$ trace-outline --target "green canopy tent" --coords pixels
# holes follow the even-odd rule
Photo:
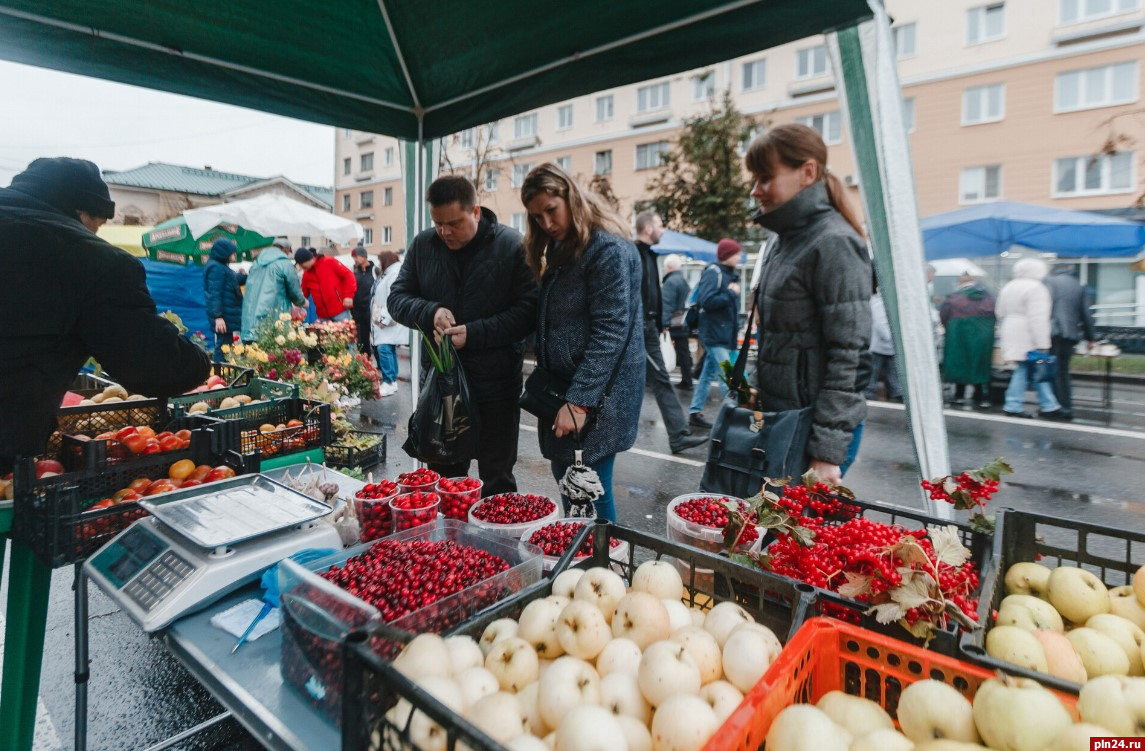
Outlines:
[[[217,239],[228,239],[234,241],[238,249],[239,260],[250,260],[250,251],[268,246],[275,240],[232,224],[220,224],[197,239],[192,236],[184,217],[180,215],[157,225],[143,235],[142,243],[151,260],[184,265],[204,265],[213,244]]]

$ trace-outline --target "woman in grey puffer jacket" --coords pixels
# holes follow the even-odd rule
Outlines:
[[[550,460],[554,477],[559,480],[574,461],[575,433],[582,430],[591,413],[594,418],[582,438],[584,462],[597,471],[606,494],[594,504],[596,516],[617,521],[612,489],[612,472],[616,454],[631,448],[636,438],[645,380],[643,330],[633,323],[643,320],[641,297],[641,262],[627,228],[595,195],[580,188],[572,177],[555,165],[547,162],[530,171],[521,186],[521,199],[529,213],[525,240],[526,260],[540,280],[537,339],[538,365],[571,383],[566,395],[568,406],[560,410],[554,425],[537,425],[542,454]]]
[[[769,412],[815,407],[807,451],[809,464],[825,482],[839,483],[854,431],[867,414],[859,377],[858,363],[871,342],[871,261],[859,222],[848,205],[843,184],[826,170],[827,148],[818,133],[805,125],[787,124],[773,128],[750,144],[745,161],[755,181],[752,193],[762,208],[756,222],[779,235],[779,242],[764,266],[758,302],[762,326],[756,377],[760,408]]]

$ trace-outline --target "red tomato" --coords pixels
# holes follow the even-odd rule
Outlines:
[[[142,497],[138,492],[131,491],[122,497],[119,502],[122,503],[126,503],[138,501]]]
[[[152,440],[157,440],[162,452],[175,451],[179,450],[184,447],[184,443],[172,434],[169,434],[164,437],[155,439]]]
[[[130,494],[135,494],[130,488],[125,488],[118,491],[112,496],[112,500],[117,503],[121,502],[123,498]]]
[[[95,436],[95,440],[117,440],[115,432],[105,432],[99,434]]]
[[[161,479],[153,482],[144,490],[143,495],[146,496],[151,496],[165,492],[168,492],[176,488],[172,480],[168,479]]]
[[[169,478],[169,482],[173,484],[175,488],[181,488],[183,485],[183,480],[176,478]]]
[[[208,465],[198,465],[187,477],[188,480],[193,480],[202,483],[208,475],[213,471],[213,468]]]
[[[197,486],[204,484],[201,480],[188,479],[183,481],[181,487],[185,489],[186,488]]]
[[[156,434],[154,430],[147,426],[141,426],[136,429],[137,433],[147,439],[155,438]]]
[[[149,478],[140,478],[135,480],[129,484],[128,488],[134,492],[139,493],[146,489],[152,482]]]
[[[116,431],[115,436],[118,440],[122,441],[128,437],[137,434],[137,430],[134,426],[129,426]]]
[[[175,434],[170,431],[164,431],[159,433],[155,436],[158,440],[162,441],[166,437],[172,436]]]
[[[208,483],[231,478],[235,476],[235,471],[231,468],[227,466],[220,466],[213,469],[206,477],[204,482]]]
[[[115,502],[111,499],[104,499],[94,504],[87,509],[85,509],[89,511],[99,509],[108,508],[114,506]]]
[[[159,453],[163,450],[159,441],[153,437],[146,439],[143,451],[144,454],[152,454]]]
[[[182,441],[190,441],[191,437],[191,431],[184,429],[176,432],[175,435],[177,437]]]
[[[123,444],[132,454],[140,454],[145,453],[147,442],[143,437],[137,434],[132,434],[121,440]]]

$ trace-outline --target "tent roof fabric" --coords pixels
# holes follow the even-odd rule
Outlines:
[[[652,246],[652,250],[657,253],[663,255],[674,253],[687,256],[697,261],[714,262],[718,260],[717,251],[717,244],[686,233],[677,232],[672,230],[664,230],[662,237],[656,245]]]
[[[464,0],[437,0],[430,11],[422,0],[347,0],[322,4],[306,0],[151,0],[147,3],[76,0],[0,0],[0,56],[9,60],[220,101],[300,119],[411,139],[437,137],[567,98],[711,64],[824,32],[872,16],[866,0],[583,0],[558,7],[532,2],[471,3]],[[370,40],[347,47],[346,39]],[[418,115],[424,115],[424,130],[419,134]]]
[[[217,197],[232,191],[266,181],[273,178],[262,178],[159,162],[152,162],[140,167],[121,171],[107,170],[103,172],[104,180],[111,185],[145,188]],[[295,186],[328,206],[333,207],[334,193],[332,188],[290,182]]]

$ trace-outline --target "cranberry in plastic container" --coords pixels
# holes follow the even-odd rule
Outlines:
[[[393,522],[394,532],[401,532],[423,524],[433,522],[437,517],[441,501],[437,493],[429,492],[415,492],[399,495],[389,501]]]
[[[441,512],[444,517],[467,522],[470,508],[480,501],[483,483],[479,478],[465,477],[443,478],[438,481],[436,489],[441,499]]]
[[[360,526],[360,542],[369,542],[392,533],[392,520],[390,500],[398,495],[398,484],[389,480],[381,480],[376,483],[369,483],[355,495],[354,503]]]
[[[427,468],[420,468],[399,475],[396,479],[399,493],[428,492],[434,492],[441,475],[434,471]]]

